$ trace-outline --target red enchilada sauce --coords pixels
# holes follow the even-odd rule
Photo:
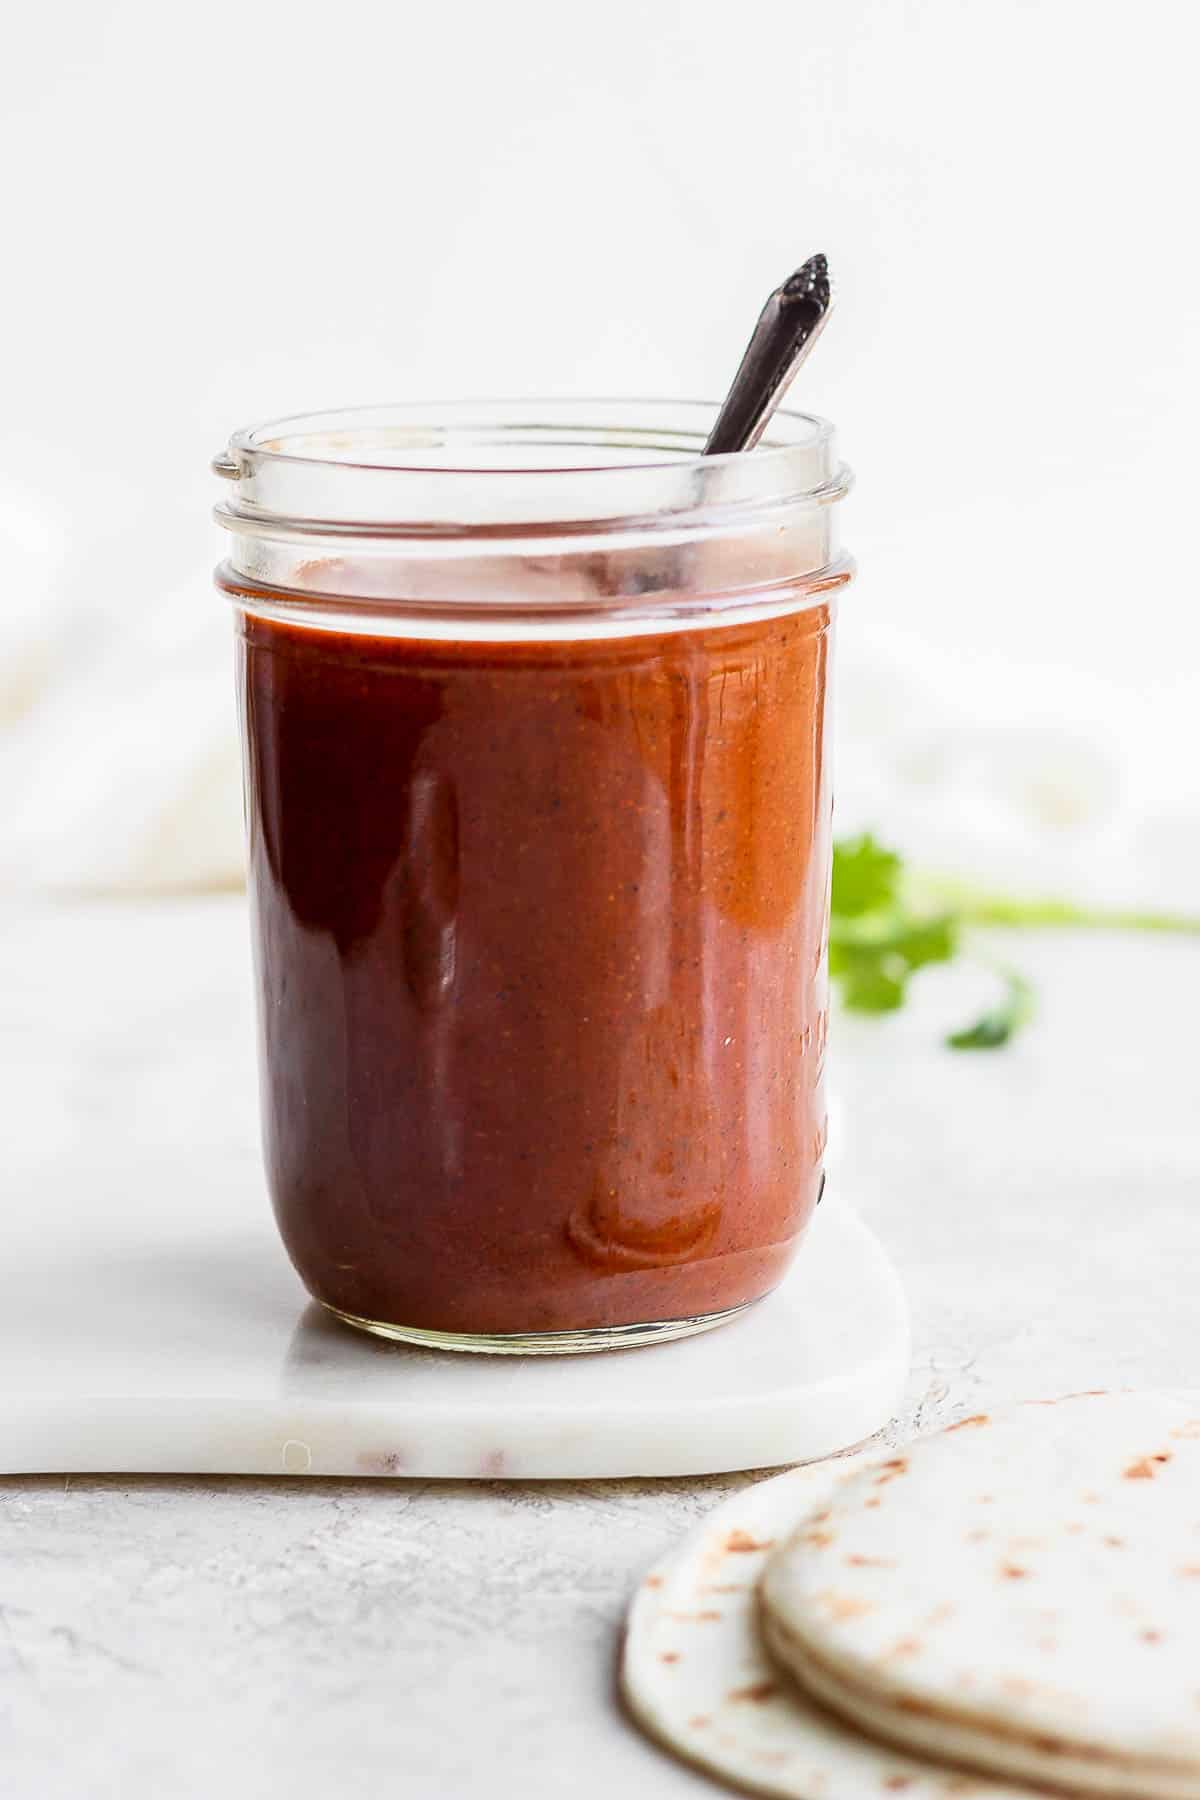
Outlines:
[[[817,1200],[825,1129],[822,1091],[830,808],[823,753],[829,594],[799,611],[762,621],[636,636],[475,642],[358,635],[241,616],[240,677],[244,707],[252,895],[256,911],[267,1163],[280,1228],[297,1269],[316,1298],[355,1318],[458,1334],[550,1332],[693,1317],[740,1306],[778,1282]]]

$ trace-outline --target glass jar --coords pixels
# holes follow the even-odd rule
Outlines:
[[[819,1197],[825,1130],[826,953],[831,859],[827,678],[832,608],[852,565],[836,551],[835,505],[849,485],[826,422],[779,413],[753,453],[700,458],[715,409],[702,404],[533,403],[374,408],[293,418],[236,433],[214,467],[232,486],[217,518],[233,537],[217,582],[235,604],[267,1174],[284,1243],[311,1294],[344,1321],[387,1336],[457,1349],[546,1353],[618,1347],[684,1335],[728,1320],[780,1281]]]

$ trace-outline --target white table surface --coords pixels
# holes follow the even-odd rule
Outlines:
[[[612,1678],[621,1617],[636,1575],[692,1521],[750,1476],[628,1482],[480,1484],[372,1480],[74,1477],[0,1480],[0,1790],[7,1800],[171,1800],[380,1795],[654,1800],[717,1791],[643,1742],[616,1710]],[[1042,1017],[1019,1045],[1002,1055],[949,1055],[936,1038],[970,1003],[955,977],[930,976],[914,1010],[887,1022],[839,1020],[836,1038],[838,1177],[898,1260],[913,1306],[916,1347],[908,1398],[892,1438],[1022,1396],[1103,1385],[1200,1382],[1200,1079],[1193,1017],[1200,984],[1200,943],[1047,935],[1004,942],[1041,986]],[[33,1033],[4,1031],[7,1091],[38,1092],[43,1148],[9,1163],[8,1204],[33,1205],[64,1134],[104,1133],[103,1115],[54,1081],[55,1020]],[[141,1081],[153,1114],[156,1056],[149,1015],[145,1051],[112,1068],[113,1082]],[[225,1123],[227,1141],[246,1152],[256,1133],[250,1084],[242,1115]],[[230,1056],[245,1058],[245,1014],[230,1014]],[[31,1143],[30,1119],[10,1116],[5,1135]],[[153,1128],[176,1135],[188,1122],[174,1117]]]

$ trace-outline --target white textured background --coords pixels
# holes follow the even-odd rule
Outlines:
[[[207,584],[217,549],[207,460],[233,426],[296,409],[388,398],[524,391],[716,395],[726,383],[763,294],[814,247],[831,255],[842,304],[797,397],[836,418],[860,484],[845,521],[863,575],[843,614],[839,786],[843,827],[872,820],[932,861],[1095,896],[1200,905],[1200,642],[1192,541],[1199,336],[1192,16],[1185,0],[920,0],[649,0],[410,2],[63,0],[14,14],[0,67],[0,148],[6,172],[0,428],[0,801],[5,815],[0,884],[147,886],[236,880],[240,846],[226,617]]]

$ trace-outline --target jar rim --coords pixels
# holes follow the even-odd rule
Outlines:
[[[421,402],[378,403],[286,415],[232,432],[226,454],[214,459],[222,475],[236,457],[247,456],[275,461],[327,462],[337,466],[418,473],[543,475],[661,467],[663,458],[623,458],[616,463],[490,464],[383,460],[342,454],[316,455],[298,448],[281,448],[281,442],[293,440],[300,444],[323,439],[331,450],[344,450],[355,421],[379,433],[394,432],[401,448],[403,433],[414,448],[422,448],[421,437],[437,430],[466,434],[470,429],[511,434],[518,443],[528,441],[522,434],[552,428],[589,433],[581,442],[615,431],[609,414],[625,417],[638,408],[659,422],[614,428],[628,442],[634,433],[675,452],[671,439],[692,438],[696,444],[686,453],[673,454],[671,463],[701,459],[700,448],[719,411],[718,402],[649,396],[621,398],[532,396]],[[753,454],[758,458],[821,447],[833,437],[833,424],[818,415],[780,407]],[[709,466],[728,464],[746,452],[726,452],[702,460]],[[690,425],[668,423],[666,413],[690,418]],[[559,416],[566,410],[586,416],[568,421]],[[521,419],[516,410],[541,416]]]
[[[719,407],[713,402],[642,399],[523,399],[377,405],[297,414],[239,429],[212,467],[232,483],[231,497],[217,508],[218,520],[230,530],[332,528],[417,536],[603,528],[659,521],[714,526],[745,507],[821,505],[844,494],[849,478],[836,459],[833,426],[816,415],[780,409],[754,451],[704,457],[700,454]]]

